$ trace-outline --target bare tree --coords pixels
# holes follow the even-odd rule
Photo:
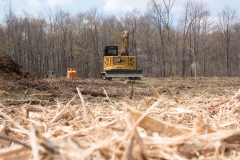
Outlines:
[[[206,12],[206,15],[203,16],[201,23],[201,27],[200,40],[201,45],[200,47],[202,55],[200,56],[199,57],[199,62],[202,67],[202,75],[205,76],[210,75],[208,71],[210,66],[210,63],[208,59],[209,59],[211,55],[210,52],[211,45],[210,44],[212,34],[214,26],[213,25],[213,21],[210,19],[209,12]]]
[[[152,15],[158,30],[159,31],[160,41],[161,46],[159,50],[161,49],[161,76],[165,77],[166,75],[166,65],[167,57],[170,57],[172,51],[171,46],[172,43],[171,42],[170,34],[171,30],[172,20],[170,17],[170,12],[175,1],[176,0],[170,1],[172,0],[169,0],[167,4],[165,0],[163,0],[164,4],[164,7],[163,7],[154,0],[151,0],[151,5]],[[170,63],[170,61],[167,62]]]
[[[159,61],[156,57],[155,49],[156,35],[156,31],[154,26],[153,28],[151,16],[150,14],[146,14],[141,16],[140,17],[138,25],[139,23],[139,25],[137,29],[138,45],[140,47],[136,48],[139,50],[138,57],[138,64],[141,64],[141,66],[143,70],[147,77],[148,76],[153,77],[157,77],[156,73],[157,73],[158,68],[152,66],[157,66],[157,61]]]
[[[186,3],[177,28],[174,27],[173,19],[171,13],[175,0],[162,0],[161,5],[155,0],[151,0],[147,12],[142,14],[134,10],[120,17],[112,15],[104,15],[98,12],[96,8],[86,12],[80,12],[75,15],[60,9],[48,9],[45,15],[33,16],[25,12],[23,16],[15,15],[10,3],[5,13],[4,24],[0,24],[0,52],[6,54],[10,55],[28,70],[42,77],[46,71],[52,70],[59,75],[66,72],[66,68],[71,67],[76,68],[79,76],[84,78],[93,77],[99,77],[102,67],[103,50],[106,45],[120,45],[122,31],[127,28],[130,34],[130,44],[133,55],[137,55],[138,63],[138,67],[143,70],[145,76],[156,77],[164,77],[177,75],[182,76],[239,76],[240,54],[240,30],[238,18],[235,10],[225,7],[219,14],[219,18],[217,23],[210,20],[210,13],[205,3],[197,1],[190,0]],[[217,26],[215,30],[212,26]]]
[[[91,45],[93,50],[92,49],[93,59],[90,61],[94,62],[93,65],[94,69],[92,73],[91,77],[99,77],[102,67],[99,65],[101,64],[100,62],[101,58],[100,57],[101,53],[99,44],[100,42],[99,34],[100,28],[102,22],[101,21],[102,17],[100,13],[99,15],[97,8],[94,8],[90,10],[87,15],[87,23],[89,28],[91,41]]]
[[[185,56],[188,50],[189,54],[189,65],[191,65],[190,70],[190,75],[193,76],[193,71],[191,70],[194,70],[194,76],[197,76],[197,69],[199,66],[198,58],[199,56],[199,51],[201,50],[200,45],[200,41],[204,34],[206,38],[207,27],[206,29],[206,24],[209,20],[209,12],[206,8],[206,4],[202,2],[198,2],[189,0],[186,4],[185,7],[185,11],[182,19],[180,20],[183,24],[183,47],[182,51],[183,61],[183,65],[182,63],[183,69],[182,76],[185,76],[186,62],[187,57]]]
[[[231,71],[231,57],[232,49],[231,47],[233,28],[236,23],[238,18],[235,9],[231,9],[230,7],[226,6],[225,6],[223,10],[218,14],[218,24],[217,26],[220,34],[221,40],[222,48],[224,52],[224,56],[226,65],[226,76],[232,76]]]

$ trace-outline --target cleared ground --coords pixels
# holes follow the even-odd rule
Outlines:
[[[182,159],[239,159],[240,137],[239,127],[240,123],[240,77],[188,78],[144,78],[139,81],[132,81],[124,79],[115,79],[111,81],[98,79],[83,79],[79,78],[72,80],[66,78],[54,77],[39,79],[14,62],[10,57],[2,57],[0,61],[0,159],[63,159]]]

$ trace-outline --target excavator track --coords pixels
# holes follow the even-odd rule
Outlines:
[[[120,78],[136,79],[141,79],[142,76],[143,78],[142,70],[111,70],[103,72],[101,74],[102,79]]]

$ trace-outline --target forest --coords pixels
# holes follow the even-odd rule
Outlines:
[[[55,72],[57,76],[64,76],[68,67],[72,67],[76,69],[80,78],[99,78],[103,68],[103,51],[105,46],[112,45],[121,46],[121,34],[126,28],[129,32],[130,48],[130,55],[137,55],[137,61],[138,69],[143,70],[144,77],[235,77],[240,76],[239,68],[240,64],[240,19],[235,9],[227,6],[220,8],[217,17],[213,17],[205,2],[190,0],[186,1],[181,13],[175,18],[172,9],[175,1],[171,0],[166,1],[160,4],[155,0],[149,0],[146,12],[142,13],[136,9],[121,16],[109,15],[99,12],[97,8],[93,8],[86,12],[79,11],[75,14],[67,12],[59,8],[53,9],[46,9],[43,13],[39,13],[38,16],[25,13],[21,15],[15,13],[13,8],[14,4],[9,5],[5,12],[4,18],[0,23],[0,54],[5,54],[9,55],[26,69],[42,78],[48,70]]]

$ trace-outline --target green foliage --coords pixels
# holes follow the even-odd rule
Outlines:
[[[20,93],[12,93],[8,94],[5,94],[0,97],[0,100],[9,99],[19,100],[26,99],[31,99],[35,97],[33,96],[28,94]]]
[[[152,86],[155,86],[157,84],[157,80],[156,79],[147,77],[148,78],[142,78],[140,82],[139,80],[140,83],[136,85],[139,87],[142,88],[148,88]]]
[[[211,87],[209,88],[198,88],[193,91],[195,94],[201,94],[199,95],[208,94],[221,94],[225,91],[222,90],[224,89]]]

